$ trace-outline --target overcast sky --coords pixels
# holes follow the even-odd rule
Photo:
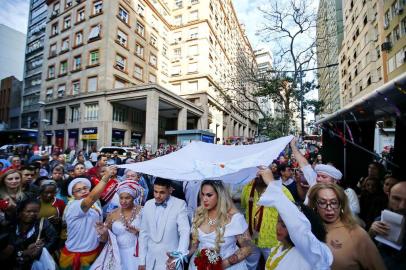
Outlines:
[[[0,24],[3,24],[19,31],[26,34],[27,28],[28,19],[29,5],[29,0],[0,0]]]

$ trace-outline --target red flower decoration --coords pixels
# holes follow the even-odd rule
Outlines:
[[[198,270],[223,270],[222,263],[222,259],[216,251],[211,249],[201,249],[203,250],[198,251],[194,260],[195,265],[197,269]]]

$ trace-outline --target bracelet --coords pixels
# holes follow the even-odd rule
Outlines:
[[[229,261],[230,265],[234,265],[234,264],[238,263],[238,256],[235,254],[231,255],[227,260]]]

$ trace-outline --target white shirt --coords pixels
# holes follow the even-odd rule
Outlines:
[[[101,209],[95,210],[94,208],[90,208],[87,212],[83,212],[81,208],[81,203],[83,199],[79,200],[75,200],[70,202],[66,208],[64,216],[67,224],[67,239],[65,244],[67,249],[72,252],[87,252],[95,250],[99,246],[99,241],[95,226],[97,221],[102,221]]]

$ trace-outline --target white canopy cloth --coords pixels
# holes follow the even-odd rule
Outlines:
[[[225,182],[236,184],[241,184],[254,178],[258,169],[257,166],[262,165],[269,165],[284,149],[288,143],[292,140],[293,136],[286,136],[268,142],[250,145],[233,146],[212,144],[201,142],[193,142],[179,150],[167,155],[143,162],[121,165],[117,167],[132,169],[134,171],[164,178],[181,181],[202,180],[208,179],[215,180],[222,180]]]

